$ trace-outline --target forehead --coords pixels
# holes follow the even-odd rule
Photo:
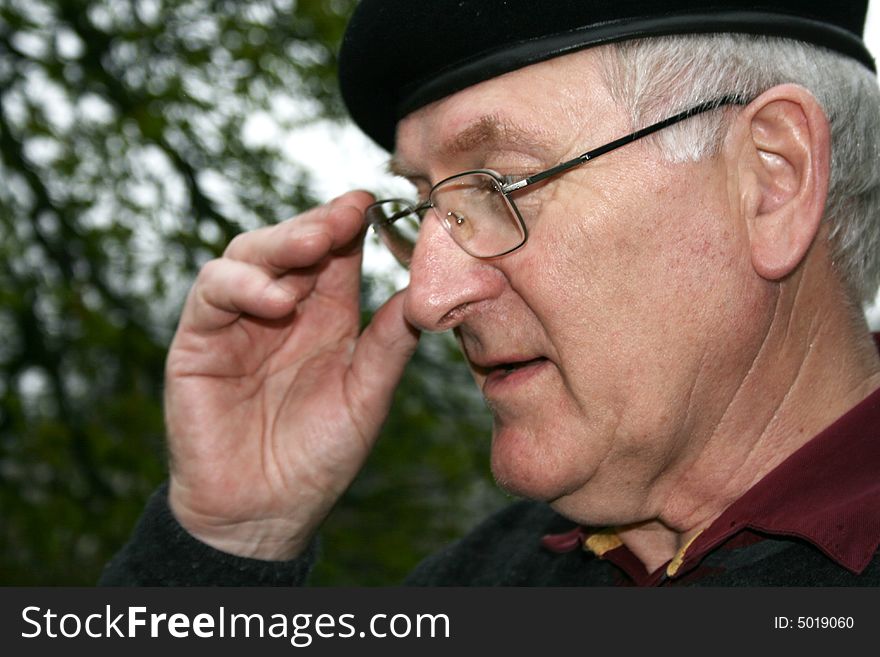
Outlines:
[[[442,161],[468,151],[514,146],[521,150],[539,150],[592,131],[592,127],[616,111],[611,102],[594,51],[590,50],[559,57],[514,71],[467,88],[418,110],[399,121],[397,129],[397,150],[393,159],[394,164],[404,169],[422,167],[426,161]]]

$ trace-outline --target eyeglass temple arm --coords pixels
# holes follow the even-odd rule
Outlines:
[[[634,141],[691,117],[725,105],[744,105],[749,102],[741,94],[730,94],[698,105],[666,119],[641,129],[544,171],[538,173],[519,181],[504,186],[501,191],[506,194],[518,190],[567,170]]]

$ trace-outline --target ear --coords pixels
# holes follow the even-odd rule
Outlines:
[[[824,211],[830,172],[830,130],[827,117],[816,99],[805,89],[797,85],[787,84],[772,88],[751,102],[736,119],[736,127],[732,133],[736,172],[736,192],[740,208],[748,229],[753,267],[761,277],[777,281],[792,272],[805,257],[817,234]]]

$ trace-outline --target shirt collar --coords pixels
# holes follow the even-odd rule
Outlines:
[[[729,507],[692,542],[683,560],[685,564],[699,558],[734,534],[745,528],[768,534],[797,537],[808,541],[842,566],[855,573],[863,572],[880,544],[880,406],[880,388],[790,456]]]

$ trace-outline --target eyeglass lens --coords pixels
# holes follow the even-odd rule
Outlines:
[[[431,207],[427,212],[433,212],[457,244],[465,251],[474,257],[492,257],[511,251],[523,243],[525,234],[516,210],[501,190],[499,181],[489,173],[472,172],[453,177],[436,186],[430,197]],[[374,227],[382,241],[400,263],[406,267],[410,264],[420,222],[413,207],[400,200],[378,202],[367,210],[367,219]]]

